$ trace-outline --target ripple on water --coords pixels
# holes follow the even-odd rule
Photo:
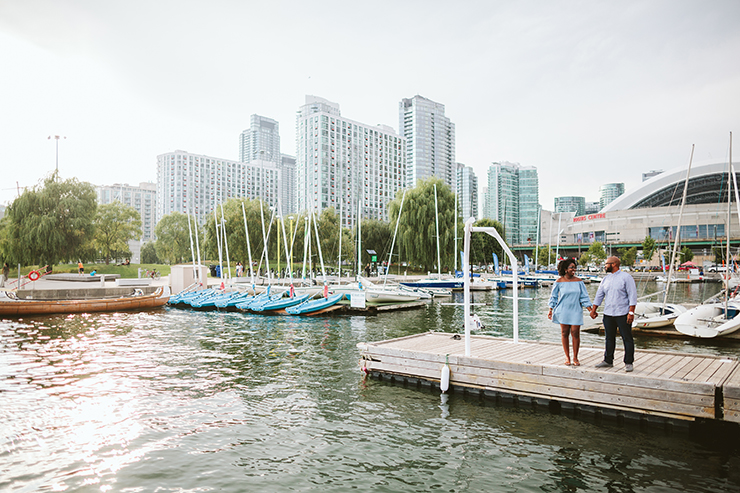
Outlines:
[[[444,396],[363,379],[357,369],[357,342],[407,335],[429,327],[447,331],[458,324],[459,308],[431,304],[426,309],[369,317],[334,317],[318,319],[164,310],[147,313],[100,314],[83,317],[52,317],[0,323],[0,429],[3,470],[0,488],[10,491],[88,490],[141,491],[347,490],[351,488],[387,491],[535,491],[653,491],[735,491],[739,484],[737,450],[711,448],[682,437],[584,422],[543,413],[488,405],[456,395]],[[530,336],[550,337],[550,327],[527,322]],[[484,300],[494,303],[500,294],[492,294]]]

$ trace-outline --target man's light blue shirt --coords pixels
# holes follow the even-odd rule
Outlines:
[[[611,316],[620,316],[627,315],[629,311],[629,307],[637,304],[637,295],[635,282],[631,275],[623,271],[619,270],[618,271],[607,275],[601,282],[596,294],[593,305],[601,306],[604,301],[604,315]]]

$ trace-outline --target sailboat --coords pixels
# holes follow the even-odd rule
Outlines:
[[[688,310],[682,305],[678,304],[667,303],[667,297],[669,292],[670,284],[673,279],[673,274],[678,247],[680,242],[681,226],[683,212],[687,194],[688,186],[693,158],[694,146],[692,145],[691,155],[686,175],[681,204],[679,211],[678,221],[676,235],[674,241],[667,279],[665,287],[662,293],[664,294],[662,303],[656,302],[638,301],[635,308],[633,327],[644,328],[648,329],[668,326],[673,324],[680,314],[684,313]],[[659,292],[647,296],[646,298],[653,296]]]
[[[732,333],[740,330],[740,303],[733,294],[731,296],[727,283],[723,292],[724,296],[724,302],[718,297],[711,298],[700,305],[680,315],[674,322],[674,326],[680,333],[694,337],[705,338],[712,338]],[[730,132],[730,145],[728,174],[727,247],[727,265],[730,265],[730,217],[732,197],[732,187],[734,182],[737,207],[740,209],[740,199],[738,191],[735,172],[732,163],[732,136]]]

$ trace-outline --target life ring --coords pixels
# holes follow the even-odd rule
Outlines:
[[[40,274],[38,271],[34,270],[35,271],[31,271],[28,275],[29,280],[34,281],[38,280],[40,278]]]

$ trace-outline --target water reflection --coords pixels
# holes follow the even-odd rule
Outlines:
[[[427,330],[462,330],[462,308],[435,303],[423,309],[365,317],[300,318],[166,310],[156,312],[37,318],[0,324],[0,430],[3,467],[0,491],[73,491],[90,489],[119,491],[196,490],[244,491],[245,478],[253,490],[287,491],[313,489],[342,491],[353,488],[405,491],[445,490],[636,491],[651,489],[670,491],[737,491],[739,453],[731,446],[697,442],[686,436],[585,421],[523,409],[495,405],[475,399],[410,389],[364,378],[358,367],[357,343],[403,336]],[[522,338],[559,340],[550,322],[542,322],[549,289],[526,294],[534,299],[523,304]],[[509,303],[500,293],[476,293],[477,311],[489,331],[511,336]],[[667,342],[664,348],[736,354],[738,345],[678,341]],[[592,343],[601,347],[602,339],[593,335]],[[637,341],[644,347],[657,341]]]

